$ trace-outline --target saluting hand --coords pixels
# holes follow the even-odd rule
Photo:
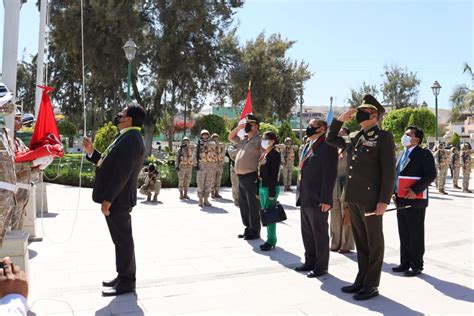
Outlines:
[[[105,200],[102,202],[101,209],[101,210],[104,215],[105,216],[109,216],[110,214],[110,210],[111,202]]]
[[[378,204],[377,202],[377,206],[375,212],[377,216],[380,216],[384,215],[385,212],[388,205],[389,204],[379,202]]]
[[[338,118],[338,120],[342,122],[346,122],[350,120],[354,115],[357,111],[357,109],[353,108],[341,114]]]

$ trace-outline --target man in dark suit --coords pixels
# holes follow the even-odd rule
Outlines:
[[[351,109],[345,112],[332,122],[327,138],[328,144],[345,149],[348,155],[348,170],[345,186],[346,202],[348,206],[357,250],[358,272],[355,282],[351,285],[342,287],[341,290],[346,293],[354,293],[354,300],[366,300],[379,295],[378,288],[380,281],[384,252],[384,239],[382,225],[382,216],[390,202],[393,191],[395,179],[395,147],[392,135],[388,132],[379,129],[378,124],[385,112],[383,106],[372,96],[367,94],[363,98],[360,106],[356,109]],[[344,122],[350,121],[354,115],[361,128],[359,132],[350,133],[348,143],[341,137],[337,135]],[[376,216],[365,217],[365,213],[375,212]]]
[[[96,176],[93,191],[93,201],[101,204],[101,209],[105,217],[115,248],[117,277],[110,281],[104,281],[102,286],[111,287],[101,293],[105,296],[113,296],[135,291],[136,273],[136,268],[131,219],[130,213],[137,200],[137,180],[144,158],[144,145],[140,130],[145,118],[145,111],[140,105],[130,104],[114,117],[114,123],[118,128],[120,132],[106,150],[102,153],[95,150],[90,139],[84,138],[83,144],[88,160],[96,164]]]
[[[409,126],[402,138],[402,144],[405,148],[398,160],[396,169],[397,175],[395,186],[395,197],[397,207],[410,206],[410,208],[397,210],[397,215],[400,243],[400,265],[392,268],[393,272],[404,272],[404,276],[415,276],[421,273],[423,269],[424,241],[424,224],[426,208],[428,205],[428,196],[424,199],[417,199],[416,195],[426,190],[427,194],[429,184],[436,179],[436,169],[433,156],[429,150],[419,147],[423,140],[423,131],[415,126]],[[407,189],[404,197],[399,197],[398,176],[416,177],[421,179]]]
[[[328,212],[332,205],[333,200],[332,195],[337,175],[337,149],[326,144],[325,134],[327,130],[327,125],[326,121],[313,119],[309,123],[306,133],[308,137],[308,141],[302,151],[299,166],[299,183],[297,187],[296,199],[297,199],[296,205],[301,207],[301,227],[302,235],[305,251],[305,261],[303,265],[295,268],[296,271],[310,271],[307,275],[310,278],[318,277],[328,273],[329,253]]]

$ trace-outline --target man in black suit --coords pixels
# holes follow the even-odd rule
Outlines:
[[[411,206],[410,208],[397,210],[397,215],[400,243],[400,265],[392,268],[393,272],[404,272],[404,276],[415,276],[421,273],[423,269],[424,241],[424,223],[426,208],[428,205],[428,196],[424,199],[417,199],[416,195],[428,189],[429,184],[436,179],[436,169],[433,156],[429,150],[419,147],[423,139],[423,131],[415,126],[409,126],[402,138],[402,144],[405,148],[398,160],[396,169],[397,173],[395,191],[396,207]],[[399,197],[398,176],[416,177],[421,178],[416,183],[411,186],[407,190],[404,197]]]
[[[299,182],[297,189],[296,197],[297,201],[296,205],[301,207],[301,227],[302,235],[305,251],[305,261],[303,265],[295,268],[296,271],[310,271],[307,275],[310,278],[318,277],[328,273],[329,253],[328,212],[333,203],[332,194],[337,175],[337,149],[326,144],[325,134],[327,130],[327,125],[326,121],[313,119],[309,123],[306,133],[308,137],[308,141],[302,151],[299,166]]]
[[[113,296],[135,291],[136,273],[136,268],[131,219],[130,213],[137,200],[137,180],[144,158],[144,145],[140,130],[145,118],[145,111],[140,105],[130,104],[114,117],[114,123],[118,128],[120,132],[106,150],[102,153],[95,150],[90,139],[84,138],[83,144],[88,160],[96,164],[96,176],[93,191],[93,201],[101,204],[101,209],[105,217],[115,248],[117,277],[110,281],[104,281],[103,286],[112,288],[102,291],[103,296]]]

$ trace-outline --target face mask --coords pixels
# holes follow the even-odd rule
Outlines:
[[[113,121],[113,123],[116,127],[120,122],[120,120],[123,116],[121,114],[117,113],[114,118]]]
[[[306,136],[310,137],[318,133],[319,127],[316,127],[318,128],[308,126],[306,130]]]
[[[401,139],[401,142],[404,147],[407,147],[411,145],[411,143],[412,137],[407,135],[403,135]]]
[[[252,125],[250,123],[246,123],[245,128],[245,132],[248,133],[252,131]]]
[[[370,113],[358,110],[356,114],[356,121],[359,123],[363,122],[370,119]]]
[[[261,144],[262,148],[267,149],[270,147],[270,141],[268,140],[262,140]]]

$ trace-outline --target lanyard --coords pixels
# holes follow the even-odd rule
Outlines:
[[[305,161],[310,157],[314,150],[325,138],[326,137],[320,136],[317,141],[312,145],[311,149],[306,152],[305,153],[304,157],[300,160],[299,166],[299,170],[301,170],[303,166]],[[309,143],[308,146],[306,147],[309,147]]]
[[[100,167],[100,166],[103,162],[112,149],[114,148],[117,143],[118,145],[119,140],[122,140],[125,134],[133,130],[139,131],[142,129],[139,127],[130,127],[123,129],[119,136],[115,138],[113,142],[112,142],[102,154],[100,159],[96,166]]]

